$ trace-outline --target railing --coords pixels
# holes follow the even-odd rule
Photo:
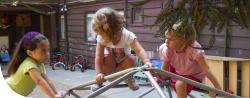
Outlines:
[[[85,98],[93,98],[99,95],[109,89],[113,87],[122,81],[126,80],[128,77],[138,72],[141,72],[145,74],[151,83],[153,89],[152,88],[148,90],[142,94],[137,98],[139,98],[147,94],[152,91],[154,89],[156,90],[161,97],[162,98],[168,98],[165,93],[156,82],[153,78],[153,77],[149,71],[154,71],[159,73],[168,77],[172,77],[185,82],[194,86],[205,90],[214,92],[218,94],[220,95],[218,96],[224,96],[228,98],[240,98],[240,97],[214,88],[210,87],[207,86],[203,84],[181,76],[174,74],[170,72],[154,68],[150,68],[143,66],[142,67],[132,68],[121,71],[104,77],[107,80],[113,80],[113,78],[118,77],[119,77],[107,85],[103,86],[105,87],[100,88],[92,93],[84,97]],[[78,90],[89,90],[90,88],[91,87],[87,87],[96,83],[95,80],[93,80],[78,86],[69,89],[67,93],[72,95],[78,98],[82,98],[82,97],[78,95],[73,91]],[[171,94],[169,94],[169,97],[172,98]],[[168,93],[171,93],[171,91],[168,91]]]
[[[244,98],[250,98],[250,59],[236,58],[228,57],[212,56],[206,55],[205,57],[208,65],[210,68],[212,72],[218,80],[220,85],[221,85],[223,90],[229,90],[236,94],[241,96]],[[206,78],[204,83],[211,86],[211,82]]]

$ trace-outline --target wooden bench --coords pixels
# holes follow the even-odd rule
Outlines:
[[[235,94],[240,95],[244,98],[250,98],[250,59],[236,58],[228,57],[214,56],[206,55],[205,57],[208,65],[210,68],[210,69],[215,76],[218,80],[223,90],[225,90],[225,85],[228,85],[228,90],[233,91]],[[212,86],[211,82],[206,78],[205,80],[205,84]],[[240,86],[242,87],[237,86],[238,76],[242,77],[240,78],[241,82]],[[238,67],[236,66],[240,66],[241,70],[241,73],[238,72]],[[228,78],[225,77],[225,72],[228,72]],[[236,92],[240,89],[241,87],[240,92],[241,90],[240,94]],[[228,65],[223,64],[228,61]],[[229,67],[225,69],[225,66],[227,66]],[[228,80],[228,82],[224,81],[227,80]]]

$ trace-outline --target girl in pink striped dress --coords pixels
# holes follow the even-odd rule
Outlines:
[[[204,56],[204,50],[196,49],[201,47],[199,43],[195,40],[195,33],[191,31],[189,32],[185,32],[185,34],[181,35],[182,34],[174,30],[167,30],[165,34],[166,38],[165,43],[161,45],[160,49],[160,55],[163,62],[162,69],[163,69],[190,79],[194,80],[198,82],[202,82],[206,76],[210,81],[211,81],[215,88],[221,89],[217,79],[215,77],[211,72],[209,68],[206,63]],[[170,81],[175,84],[174,89],[176,91],[177,95],[178,98],[186,98],[188,93],[190,93],[193,88],[194,90],[194,86],[188,84],[183,81],[177,80],[173,78],[170,78]],[[209,96],[213,97],[217,95],[213,92],[209,92]],[[166,77],[162,77],[162,78],[167,79]]]

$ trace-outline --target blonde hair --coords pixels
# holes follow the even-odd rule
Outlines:
[[[191,46],[191,48],[196,39],[196,35],[194,31],[191,29],[187,29],[183,32],[182,30],[182,32],[172,29],[168,30],[165,32],[166,37],[168,35],[175,38],[180,39],[186,44],[184,45]]]
[[[103,8],[102,8],[97,11],[94,16],[92,22],[92,27],[93,31],[97,34],[102,33],[106,33],[109,38],[112,38],[117,32],[121,32],[123,27],[124,27],[125,22],[125,18],[121,15],[115,10],[111,8],[107,7]]]

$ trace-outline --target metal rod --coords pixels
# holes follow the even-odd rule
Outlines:
[[[66,37],[65,35],[66,43],[66,61],[67,59],[66,64],[70,64],[69,61],[70,63],[69,59],[70,60],[69,56],[70,58],[69,53],[69,47],[70,49],[69,44],[69,34],[68,30],[69,32],[68,28],[69,30],[68,21],[68,12],[67,11],[63,11],[64,17],[64,23],[65,29],[65,33]],[[65,0],[64,1],[64,5],[66,5],[67,1]]]
[[[196,98],[194,95],[190,94],[187,95],[191,98]]]
[[[69,92],[71,90],[82,90],[82,88],[86,88],[85,87],[96,83],[96,81],[94,80],[90,81],[89,81],[81,85],[74,87],[70,89],[69,88]]]
[[[131,68],[121,71],[118,72],[104,77],[105,80],[112,80],[113,78],[121,76],[131,71],[136,70],[136,68]],[[83,87],[91,85],[96,83],[96,81],[94,80],[90,81],[89,81],[81,85],[74,87],[68,90],[82,90]]]
[[[161,83],[162,81],[163,85],[168,85],[164,87],[166,88],[166,92],[167,91],[170,98],[173,98],[171,90],[171,86],[172,86],[171,82],[168,80],[169,81],[163,80],[158,77]]]
[[[170,87],[166,87],[168,93],[170,98],[173,98],[171,90],[171,85]]]
[[[77,98],[82,98],[78,95],[73,91],[70,92],[70,93]],[[64,97],[63,96],[63,98],[64,98]]]
[[[141,98],[146,95],[153,91],[155,88],[153,87],[151,88],[146,91],[142,93],[138,96],[135,98]]]
[[[205,90],[214,92],[220,95],[221,96],[223,96],[231,98],[241,98],[241,97],[225,92],[224,91],[213,88],[210,87],[198,82],[192,80],[175,74],[167,71],[165,71],[158,69],[152,68],[148,68],[144,66],[140,67],[127,69],[104,77],[106,80],[112,79],[116,77],[123,76],[119,78],[110,83],[110,84],[103,87],[99,89],[93,93],[86,97],[87,98],[92,98],[98,95],[111,88],[125,79],[131,75],[136,73],[136,72],[140,71],[146,74],[146,76],[147,76],[154,87],[160,95],[162,98],[166,98],[166,96],[163,92],[159,85],[156,82],[153,77],[148,70],[153,70],[159,73],[169,77],[172,77],[185,82],[194,86]],[[84,84],[73,88],[67,91],[78,98],[81,98],[72,90],[80,90],[84,88],[86,87],[84,86],[88,86],[96,83],[93,79],[93,81],[90,81]],[[170,92],[170,98],[172,97],[172,96],[170,88],[168,88],[168,92]],[[145,95],[147,94],[145,93],[144,93]]]
[[[156,90],[161,97],[162,98],[167,98],[165,94],[157,83],[154,79],[152,75],[149,71],[147,71],[142,73],[146,73],[145,74],[148,78],[150,82],[151,80],[151,82],[153,86],[153,88],[154,86]]]
[[[136,73],[137,72],[139,71],[137,70],[133,70],[135,71],[130,71],[130,72],[115,80],[110,83],[110,84],[103,87],[95,91],[91,94],[84,98],[93,98],[99,95],[109,89],[121,82],[126,79],[130,76]]]
[[[87,86],[89,87],[84,87],[76,89],[73,90],[91,90],[91,87]]]
[[[214,92],[222,96],[224,96],[230,98],[241,98],[241,97],[228,93],[218,89],[212,88],[201,83],[194,81],[190,79],[186,78],[183,77],[167,71],[165,71],[158,69],[153,68],[153,69],[151,67],[151,70],[153,70],[163,75],[170,77],[172,77],[179,80],[183,81],[194,86],[205,90]]]

